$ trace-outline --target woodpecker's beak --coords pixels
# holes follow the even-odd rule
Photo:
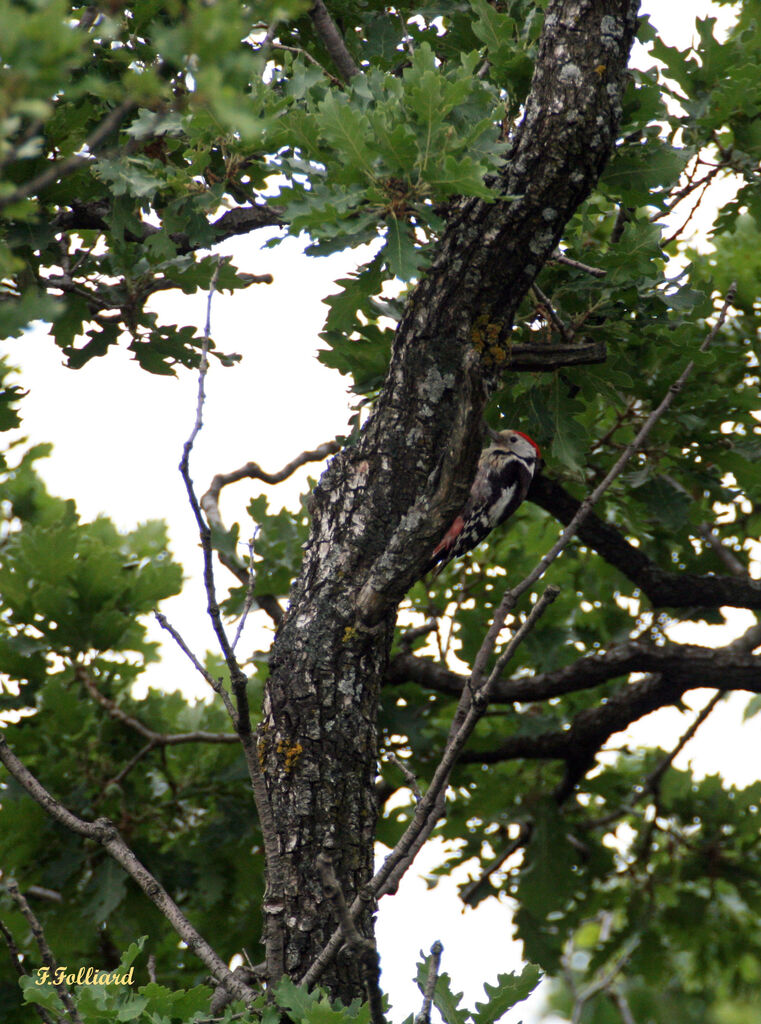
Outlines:
[[[485,428],[487,436],[493,441],[501,443],[502,439],[498,432],[497,432],[490,427],[488,423],[484,423]]]

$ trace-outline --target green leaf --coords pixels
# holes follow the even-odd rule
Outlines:
[[[416,278],[425,262],[425,255],[416,245],[411,228],[405,221],[397,219],[393,214],[387,221],[387,230],[386,243],[383,252],[387,264],[392,274],[405,282]]]
[[[488,997],[486,1002],[476,1004],[476,1011],[473,1015],[473,1024],[493,1024],[515,1005],[529,996],[542,979],[542,971],[536,966],[528,963],[519,974],[512,973],[499,975],[495,986],[485,983],[484,987]]]
[[[452,991],[451,980],[447,973],[441,973],[437,976],[433,998],[434,1004],[441,1014],[445,1024],[466,1024],[470,1016],[469,1011],[461,1009],[462,993],[457,994]],[[421,951],[422,961],[418,963],[416,980],[419,988],[424,992],[428,977],[431,957],[424,957]]]

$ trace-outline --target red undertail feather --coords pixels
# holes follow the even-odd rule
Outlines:
[[[462,515],[458,515],[452,523],[444,536],[432,553],[432,557],[436,558],[442,551],[446,551],[451,546],[462,531],[464,526],[464,519]]]

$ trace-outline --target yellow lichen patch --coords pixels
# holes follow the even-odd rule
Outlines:
[[[257,756],[261,770],[264,770],[264,763],[266,759],[268,743],[268,738],[266,734],[268,730],[268,725],[264,722],[260,727],[260,733],[257,739]]]
[[[473,346],[480,355],[486,365],[502,364],[506,361],[509,351],[509,342],[501,342],[504,326],[503,322],[490,320],[487,314],[483,313],[475,320],[471,332],[471,341]]]
[[[303,751],[303,747],[299,742],[291,743],[281,740],[277,746],[277,753],[283,761],[286,772],[290,772],[298,761]]]
[[[352,626],[347,626],[344,631],[343,635],[342,640],[344,644],[350,643],[357,635],[357,629]]]

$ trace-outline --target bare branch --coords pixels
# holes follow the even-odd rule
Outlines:
[[[558,344],[514,344],[509,347],[505,362],[512,370],[534,372],[551,372],[564,366],[605,363],[607,356],[607,345],[602,341]]]
[[[320,68],[332,84],[338,85],[341,84],[341,80],[332,74],[315,58],[307,51],[302,48],[283,44],[279,42],[273,42],[269,48],[298,54],[310,63]]]
[[[64,901],[60,892],[38,885],[29,885],[26,891],[26,895],[34,899],[38,899],[60,904]]]
[[[244,479],[257,479],[269,484],[277,484],[288,478],[297,469],[310,462],[319,461],[340,450],[341,446],[336,440],[323,444],[312,450],[303,452],[280,470],[274,473],[266,473],[256,462],[248,462],[245,466],[226,474],[216,474],[209,488],[200,499],[200,504],[210,524],[221,531],[226,533],[219,506],[220,491],[226,486]],[[242,562],[222,551],[217,551],[219,561],[227,568],[248,588],[251,584],[251,569],[243,566]],[[283,610],[274,595],[258,595],[256,599],[257,605],[269,615],[278,627],[283,619]]]
[[[232,717],[242,745],[262,833],[267,871],[267,887],[263,902],[266,960],[270,979],[279,979],[284,973],[283,948],[283,873],[278,836],[268,792],[258,754],[257,742],[252,732],[247,689],[248,680],[237,660],[224,627],[216,594],[211,533],[198,501],[189,469],[189,460],[195,439],[202,428],[205,396],[205,380],[208,370],[207,354],[211,331],[211,304],[217,276],[216,270],[209,287],[206,323],[199,374],[198,393],[194,426],[184,446],[179,468],[200,535],[203,560],[203,576],[207,599],[207,611],[230,674],[237,710]]]
[[[580,657],[574,662],[556,671],[511,677],[495,682],[490,699],[492,703],[536,702],[595,687],[634,672],[666,673],[672,678],[695,687],[706,686],[729,690],[761,691],[761,657],[747,653],[761,642],[761,627],[754,626],[741,646],[736,640],[721,649],[669,642],[658,646],[639,640],[612,646],[608,651]],[[436,691],[459,698],[468,684],[468,678],[430,660],[408,653],[400,653],[391,661],[387,681],[391,685],[411,680]]]
[[[412,793],[416,803],[422,799],[422,794],[416,776],[393,751],[387,751],[384,755],[384,759],[399,769],[404,777],[408,787]]]
[[[707,542],[729,573],[739,578],[744,579],[748,578],[748,568],[742,564],[728,547],[722,542],[720,537],[708,523],[701,523],[698,529],[701,538]]]
[[[478,878],[468,883],[460,892],[460,897],[464,903],[471,904],[475,896],[485,885],[494,873],[500,870],[507,860],[528,843],[533,830],[531,824],[523,823],[520,828],[518,835],[507,845],[503,851],[488,864]]]
[[[215,679],[201,664],[175,628],[171,625],[163,614],[157,611],[153,613],[160,626],[168,632],[199,673],[217,694],[221,697],[230,718],[237,730],[237,714],[233,706],[228,693],[222,684],[221,680]]]
[[[4,736],[0,732],[0,759],[10,773],[35,801],[57,822],[76,834],[99,843],[136,883],[165,917],[188,947],[208,968],[214,977],[239,999],[252,999],[256,993],[235,979],[227,966],[191,924],[160,883],[138,859],[124,841],[113,823],[108,818],[98,818],[92,823],[79,818],[57,801],[29,771],[10,749]]]
[[[400,645],[408,650],[417,638],[428,635],[432,632],[436,631],[438,627],[438,620],[433,618],[418,626],[410,628],[403,633],[399,639]]]
[[[248,614],[254,602],[255,575],[254,564],[254,535],[249,542],[249,552],[248,571],[246,589],[243,608],[232,644],[233,651],[235,650],[244,629]]]
[[[13,968],[19,978],[28,977],[28,973],[25,969],[22,956],[16,944],[12,934],[2,920],[0,920],[0,931],[5,941],[9,951]],[[49,1012],[39,1005],[35,1003],[33,1006],[43,1024],[60,1024],[61,1018],[56,1016],[55,1022]]]
[[[303,452],[288,463],[281,470],[271,473],[264,471],[257,463],[250,461],[240,468],[225,474],[215,475],[209,488],[200,500],[201,507],[212,522],[216,525],[222,525],[221,516],[219,512],[219,496],[224,487],[244,479],[256,479],[272,485],[282,482],[293,474],[295,470],[310,462],[322,461],[329,455],[337,453],[341,448],[340,442],[334,440],[320,445],[315,449]]]
[[[431,957],[428,974],[423,992],[423,1003],[420,1011],[414,1019],[414,1024],[430,1024],[431,1011],[435,988],[440,969],[443,946],[440,941],[436,939],[431,948]]]
[[[70,991],[64,980],[59,978],[57,970],[58,966],[47,941],[41,924],[21,892],[15,880],[9,879],[6,884],[7,890],[29,924],[34,938],[42,958],[50,973],[50,979],[73,1024],[82,1024],[81,1018],[75,1005]]]

